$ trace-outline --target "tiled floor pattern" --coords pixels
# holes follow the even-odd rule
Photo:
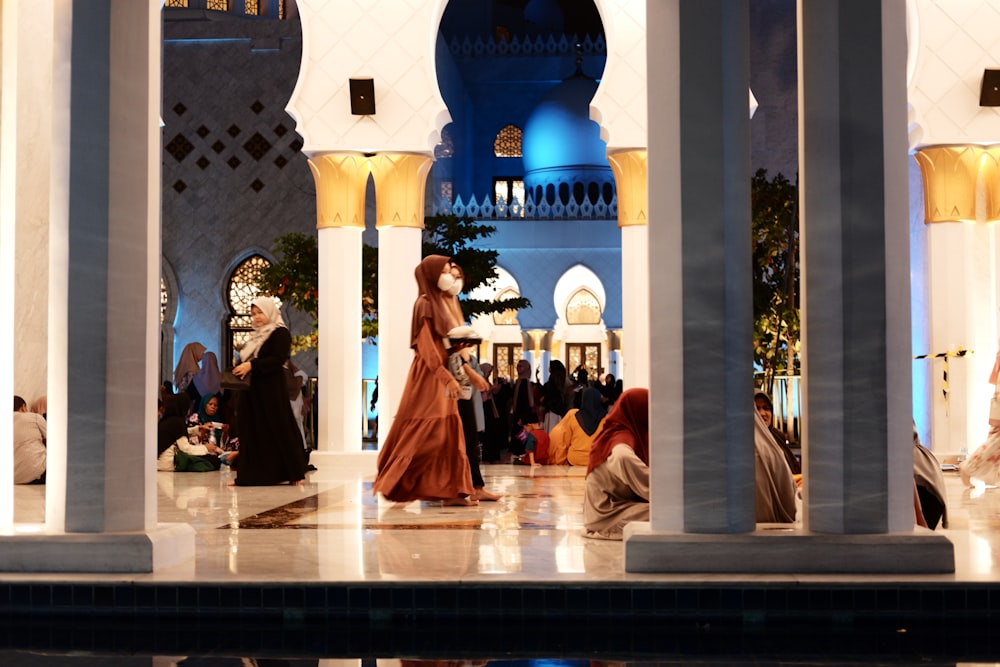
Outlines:
[[[499,502],[457,508],[422,502],[395,504],[371,496],[371,471],[318,470],[304,487],[233,488],[226,485],[232,473],[158,473],[160,521],[190,523],[197,531],[196,559],[180,566],[140,575],[78,574],[0,574],[0,614],[109,618],[295,619],[352,623],[469,620],[505,624],[536,619],[602,619],[606,623],[652,618],[670,622],[765,623],[893,622],[949,619],[959,624],[1000,620],[1000,489],[966,490],[954,474],[948,474],[950,527],[943,531],[955,544],[956,573],[940,575],[795,575],[716,574],[657,575],[624,573],[621,543],[587,540],[581,536],[582,468],[484,465],[488,487],[505,495]],[[42,515],[44,487],[17,487],[17,521],[38,521]]]

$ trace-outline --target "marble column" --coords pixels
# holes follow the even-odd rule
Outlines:
[[[44,3],[18,3],[20,8],[11,10],[17,17],[11,27],[16,30],[11,46],[16,50],[11,71],[15,93],[11,98],[15,135],[10,137],[16,156],[15,188],[12,195],[12,219],[17,221],[17,251],[14,300],[14,320],[19,324],[15,333],[14,392],[30,402],[46,393],[47,324],[49,185],[54,165],[51,156],[52,138],[49,132],[54,112],[49,105],[52,94],[52,43],[53,5]]]
[[[48,361],[49,417],[45,532],[0,536],[0,570],[142,572],[194,558],[194,530],[188,525],[157,524],[155,466],[159,280],[159,199],[160,3],[129,0],[62,0],[54,4],[53,51],[53,177],[51,185]]]
[[[379,389],[378,412],[380,445],[388,434],[399,404],[413,355],[411,347],[411,325],[414,302],[418,294],[414,272],[422,257],[421,246],[424,215],[424,197],[426,181],[432,162],[431,158],[422,154],[381,153],[371,159],[376,195],[376,227],[379,233],[379,293],[378,302],[379,324]]]
[[[806,513],[805,528],[832,534],[913,532],[913,510],[908,191],[908,152],[905,69],[905,9],[902,0],[870,2],[844,0],[832,3],[799,3],[800,171],[804,426],[803,430]]]
[[[908,297],[908,271],[906,189],[905,25],[902,0],[799,3],[800,149],[803,240],[802,244],[805,402],[805,523],[791,531],[755,530],[750,386],[749,179],[745,101],[747,62],[747,2],[681,0],[648,6],[648,30],[663,37],[649,42],[650,117],[665,119],[652,130],[649,143],[651,280],[659,287],[651,302],[652,346],[676,374],[653,374],[651,393],[651,522],[626,528],[627,571],[803,572],[945,572],[954,570],[953,548],[946,538],[914,527],[910,417]]]
[[[622,237],[622,265],[623,269],[622,292],[622,327],[624,331],[642,332],[649,331],[650,324],[649,305],[650,293],[649,270],[647,150],[632,150],[609,153],[608,160],[615,176],[618,199],[618,222]],[[637,336],[630,339],[629,354],[624,358],[621,369],[617,375],[622,379],[625,388],[650,386],[652,362],[648,336]]]
[[[927,342],[913,354],[953,354],[962,349],[972,353],[960,358],[930,358],[917,362],[928,378],[927,389],[931,431],[926,443],[933,446],[936,453],[971,453],[987,438],[989,404],[994,388],[988,381],[994,362],[997,345],[997,237],[994,224],[982,224],[990,219],[984,203],[991,200],[986,185],[997,180],[995,149],[979,145],[950,144],[920,147],[913,155],[921,170],[924,196],[923,218],[926,240],[927,310],[935,316],[926,318]],[[946,393],[943,373],[946,367],[948,372]]]
[[[362,371],[360,354],[355,354],[361,339],[362,256],[362,234],[365,224],[365,194],[369,171],[367,158],[359,153],[347,152],[314,156],[308,161],[316,184],[319,263],[318,289],[320,295],[318,321],[320,336],[318,410],[318,454],[358,452],[361,444],[362,426]],[[322,472],[324,467],[313,461]]]
[[[17,141],[18,129],[17,98],[19,63],[19,3],[0,3],[0,298],[5,303],[16,305],[14,284],[15,272],[16,211],[15,196],[17,189]],[[0,532],[8,532],[13,526],[13,470],[7,467],[0,475]],[[0,395],[14,395],[14,366],[5,364],[0,369]],[[0,332],[0,357],[7,359],[14,359],[14,339],[11,327],[5,327]],[[13,446],[11,437],[0,437],[0,456],[4,460],[13,460]],[[12,412],[0,410],[0,434],[12,433]]]

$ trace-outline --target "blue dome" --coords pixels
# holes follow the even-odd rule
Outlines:
[[[529,0],[524,9],[523,14],[526,21],[537,29],[555,33],[560,33],[564,31],[564,17],[563,12],[556,0]]]
[[[562,186],[563,191],[590,191],[592,200],[595,183],[600,191],[606,190],[606,184],[613,183],[613,176],[607,160],[606,142],[601,139],[599,126],[589,119],[589,104],[597,89],[597,81],[578,75],[562,82],[545,95],[530,115],[524,127],[522,142],[522,151],[526,189],[538,203],[543,192],[551,204]],[[566,203],[567,196],[561,195],[561,199]]]

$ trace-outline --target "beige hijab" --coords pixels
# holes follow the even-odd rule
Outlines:
[[[756,522],[761,523],[791,523],[795,521],[797,488],[790,468],[781,449],[758,413],[753,410],[754,423],[756,510]]]
[[[174,385],[176,391],[184,391],[193,378],[200,370],[199,362],[207,348],[202,344],[198,342],[193,342],[186,345],[183,350],[174,371]]]

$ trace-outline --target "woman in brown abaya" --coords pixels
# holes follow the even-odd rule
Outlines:
[[[447,505],[475,505],[474,492],[458,408],[459,384],[447,367],[446,337],[450,329],[463,323],[460,307],[456,296],[461,289],[460,273],[447,256],[432,255],[423,259],[415,271],[419,294],[414,306],[411,330],[411,347],[414,351],[414,357],[396,415],[378,458],[378,472],[372,489],[391,501],[438,500]]]

